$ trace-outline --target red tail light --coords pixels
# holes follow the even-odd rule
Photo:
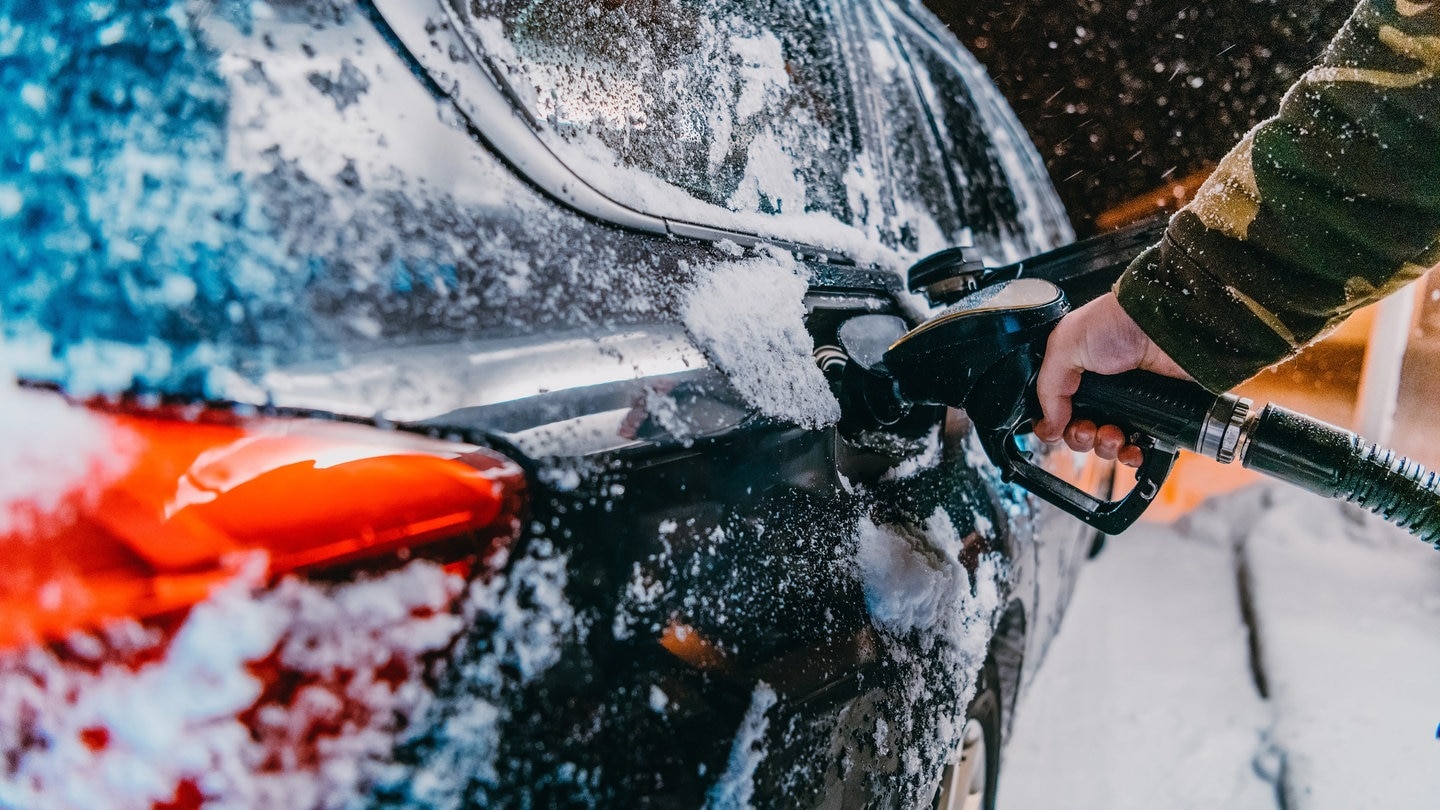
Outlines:
[[[504,456],[473,446],[353,425],[278,419],[200,423],[133,414],[96,412],[114,452],[123,455],[119,473],[104,480],[76,481],[55,509],[27,503],[0,504],[14,517],[0,535],[0,612],[0,647],[59,636],[118,617],[145,619],[192,606],[263,554],[270,579],[289,573],[382,564],[384,558],[433,557],[467,568],[500,566],[519,533],[524,501],[524,473]]]

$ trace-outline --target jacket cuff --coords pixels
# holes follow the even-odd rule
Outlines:
[[[1227,391],[1290,353],[1291,345],[1268,326],[1219,279],[1207,272],[1178,246],[1167,231],[1166,237],[1136,258],[1113,286],[1118,302],[1154,343],[1205,388],[1216,393]]]

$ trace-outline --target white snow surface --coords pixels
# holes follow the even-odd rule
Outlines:
[[[857,556],[868,607],[874,620],[884,629],[898,635],[917,630],[943,633],[959,643],[979,641],[979,653],[982,660],[989,633],[970,633],[976,620],[987,621],[999,609],[998,559],[990,554],[983,558],[976,575],[972,594],[970,575],[959,558],[964,546],[948,514],[938,507],[925,524],[925,540],[920,542],[862,518],[857,530],[858,548]]]
[[[83,408],[70,405],[56,395],[18,388],[5,360],[4,346],[0,343],[0,448],[4,448],[4,467],[0,469],[0,535],[23,531],[32,522],[54,512],[67,496],[83,498],[128,467],[133,454],[125,437],[107,430],[98,417]]]
[[[1261,662],[1269,684],[1275,720],[1272,738],[1284,755],[1284,788],[1289,810],[1371,810],[1440,807],[1440,579],[1440,554],[1408,533],[1350,505],[1319,499],[1295,488],[1261,488],[1233,500],[1223,514],[1239,532],[1253,587]]]
[[[1083,571],[1061,633],[1020,705],[1000,784],[1000,810],[1190,808],[1321,810],[1344,808],[1432,808],[1440,801],[1440,689],[1440,555],[1412,536],[1350,506],[1279,485],[1266,485],[1214,499],[1173,525],[1142,524],[1108,541],[1105,551]],[[1245,627],[1239,608],[1236,561],[1248,571],[1259,662],[1270,697],[1262,700],[1251,677]]]
[[[0,746],[16,757],[0,787],[0,805],[9,808],[150,808],[154,802],[171,800],[182,781],[191,780],[216,806],[323,808],[354,806],[387,772],[397,732],[431,697],[422,680],[422,657],[445,648],[463,626],[451,609],[464,581],[423,560],[377,578],[330,586],[286,579],[276,587],[255,591],[264,558],[256,558],[248,575],[195,607],[158,660],[136,666],[115,661],[127,652],[139,652],[161,641],[158,633],[127,622],[67,641],[70,656],[40,645],[0,655]],[[285,671],[300,674],[304,684],[289,703],[261,702],[253,732],[237,717],[261,697],[263,684],[247,665],[273,654]],[[338,733],[313,736],[314,729],[338,722]],[[301,762],[301,751],[313,743],[313,758]],[[104,743],[93,743],[97,729],[103,729]]]
[[[1227,544],[1187,538],[1169,527],[1141,524],[1107,541],[1106,549],[1083,569],[1060,631],[1028,692],[1020,694],[1012,740],[1004,753],[999,790],[999,810],[1153,810],[1274,809],[1274,789],[1257,775],[1251,763],[1262,746],[1270,715],[1249,678],[1244,624],[1236,600],[1231,548]]]
[[[712,787],[705,806],[710,810],[743,810],[752,806],[755,773],[765,754],[764,737],[768,728],[766,713],[779,700],[772,687],[762,681],[755,688],[750,706],[742,720],[733,743],[726,770]]]
[[[786,253],[776,251],[748,260],[724,263],[704,273],[687,296],[683,311],[684,324],[744,397],[764,415],[813,429],[832,424],[840,418],[840,406],[813,357],[814,344],[804,325],[804,295],[809,281],[803,266]]]

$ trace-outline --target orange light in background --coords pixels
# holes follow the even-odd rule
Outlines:
[[[1236,491],[1246,486],[1265,480],[1264,476],[1243,467],[1237,462],[1226,465],[1194,453],[1183,452],[1178,457],[1169,477],[1143,516],[1147,521],[1172,522],[1213,497]]]
[[[1213,166],[1208,166],[1167,183],[1151,191],[1128,200],[1097,215],[1094,223],[1098,231],[1111,231],[1148,219],[1162,213],[1172,214],[1189,202],[1213,170]]]

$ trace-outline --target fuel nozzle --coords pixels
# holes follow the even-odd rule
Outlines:
[[[1040,415],[1034,384],[1046,340],[1055,325],[1071,308],[1059,287],[1038,277],[1004,281],[970,294],[892,342],[870,372],[888,377],[896,398],[903,403],[938,403],[965,410],[976,428],[982,447],[1007,481],[1017,482],[1033,493],[1108,533],[1117,533],[1132,524],[1156,496],[1175,459],[1176,448],[1136,435],[1146,450],[1146,461],[1137,472],[1137,485],[1117,501],[1100,500],[1039,467],[1023,439]]]
[[[1062,291],[1049,281],[1033,278],[999,282],[967,296],[903,335],[893,321],[883,328],[871,320],[863,352],[840,337],[866,376],[863,404],[875,413],[902,414],[914,403],[942,404],[967,410],[984,450],[1006,480],[1014,482],[1106,533],[1118,533],[1133,523],[1155,498],[1182,448],[1227,463],[1238,458],[1243,465],[1317,493],[1352,501],[1402,526],[1440,548],[1440,477],[1391,451],[1367,442],[1354,434],[1271,404],[1256,414],[1249,400],[1227,394],[1216,395],[1197,384],[1137,370],[1107,377],[1086,372],[1073,399],[1075,415],[1121,427],[1145,453],[1133,487],[1120,500],[1100,500],[1040,468],[1022,438],[1041,415],[1035,392],[1035,380],[1049,333],[1070,308]],[[882,352],[876,347],[898,333]],[[862,343],[856,327],[850,343]]]
[[[1041,279],[1021,279],[1003,282],[968,295],[896,340],[883,355],[884,366],[896,377],[902,393],[911,400],[941,403],[959,408],[968,408],[975,385],[999,367],[1015,366],[1007,371],[1007,376],[1028,376],[1051,329],[1071,308],[1057,286]]]

